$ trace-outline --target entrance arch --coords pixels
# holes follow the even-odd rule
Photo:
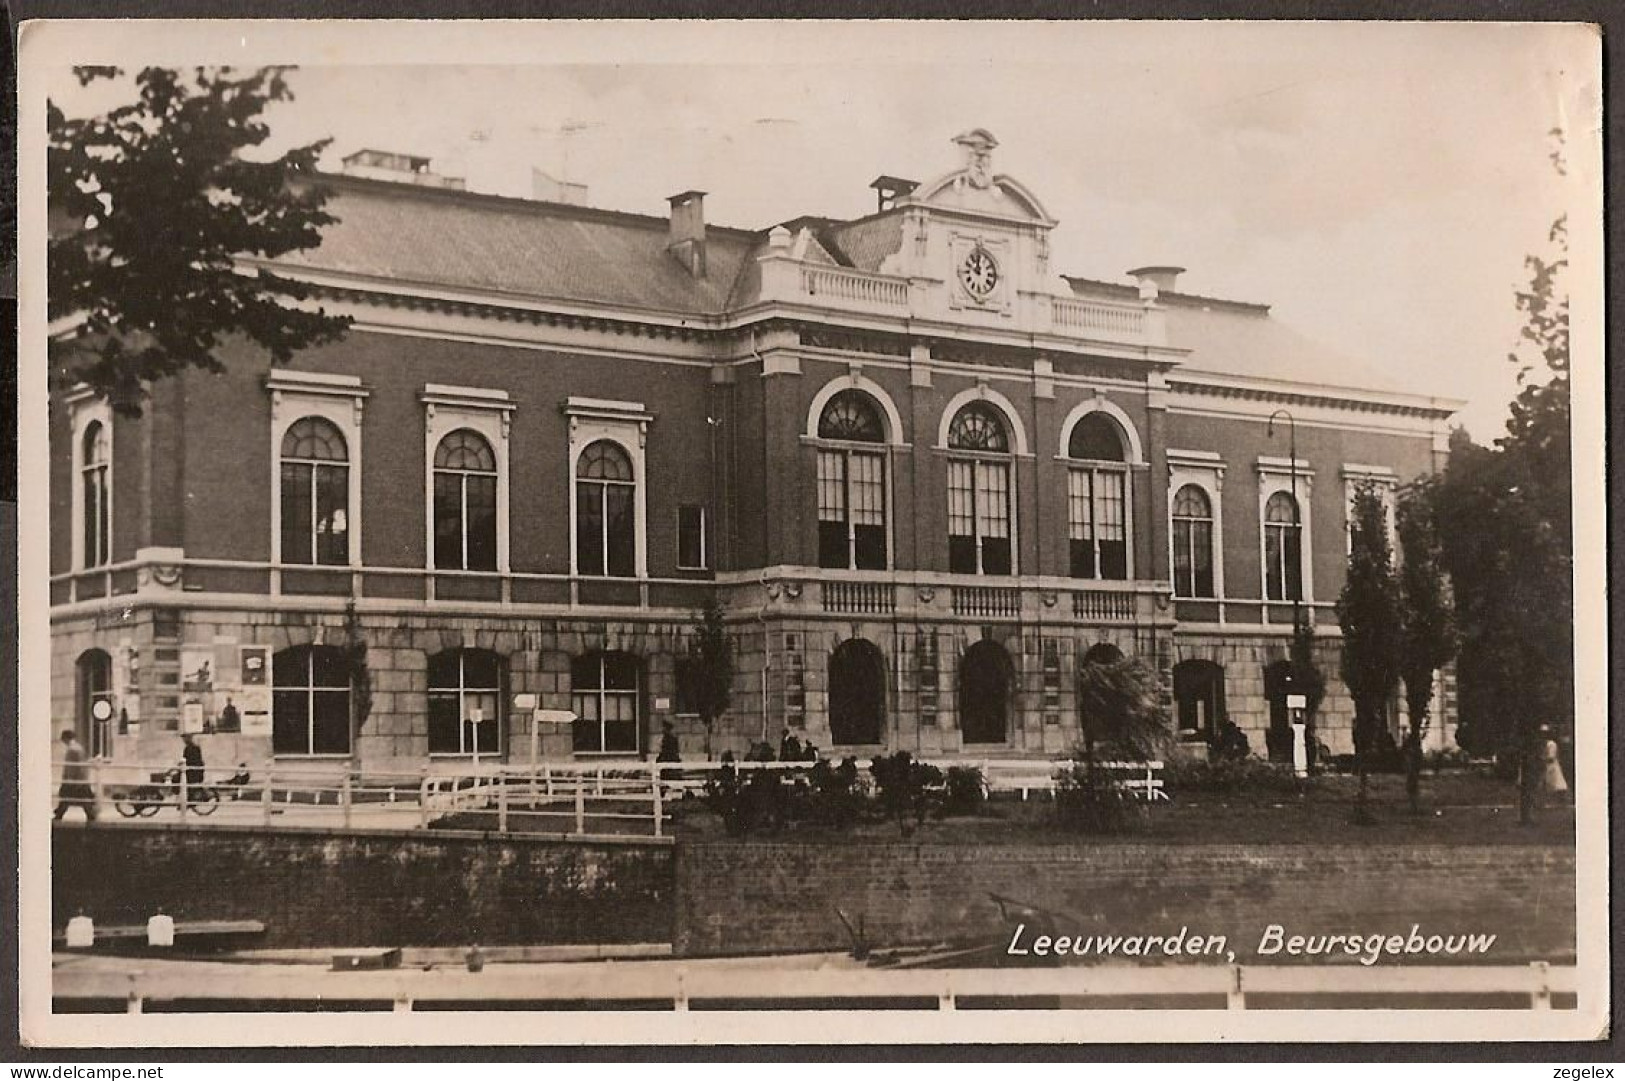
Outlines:
[[[831,655],[828,670],[828,702],[831,739],[836,746],[883,744],[885,706],[885,662],[880,650],[872,643],[860,637],[841,642]]]
[[[1009,715],[1014,672],[1008,653],[995,641],[985,639],[970,645],[961,659],[958,684],[958,707],[962,736],[964,744],[992,744],[1008,742],[1009,734]]]

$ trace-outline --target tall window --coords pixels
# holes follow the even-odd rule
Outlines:
[[[1213,519],[1211,503],[1207,495],[1197,484],[1185,484],[1176,493],[1172,507],[1173,582],[1175,597],[1210,598],[1215,595],[1212,553]]]
[[[346,440],[335,425],[319,417],[304,417],[289,427],[282,440],[280,456],[281,561],[290,564],[342,565],[349,563],[348,503],[349,493],[349,470]]]
[[[486,650],[464,649],[443,651],[430,657],[428,663],[429,748],[430,754],[499,754],[501,746],[502,707],[502,661],[498,655]]]
[[[1072,577],[1120,580],[1128,577],[1127,542],[1127,505],[1128,477],[1121,434],[1114,420],[1099,411],[1086,414],[1072,428],[1067,455],[1076,462],[1069,471],[1069,550]]]
[[[497,461],[490,444],[482,435],[467,428],[451,431],[439,442],[434,455],[434,508],[435,568],[456,570],[496,570],[497,564]]]
[[[634,655],[617,652],[596,652],[573,658],[572,663],[572,708],[576,716],[573,729],[573,748],[576,753],[621,752],[635,753],[638,749],[638,727],[640,682],[639,663]]]
[[[577,572],[590,576],[632,577],[636,574],[636,540],[635,481],[631,462],[624,449],[614,442],[601,440],[586,446],[578,462],[576,475],[577,523]]]
[[[1287,492],[1276,492],[1267,500],[1264,515],[1265,563],[1266,598],[1272,601],[1297,601],[1302,599],[1301,521],[1296,500]]]
[[[856,446],[819,449],[817,464],[820,567],[846,569],[885,569],[887,565],[886,514],[886,460],[882,452],[862,448],[884,443],[884,426],[874,400],[861,391],[845,390],[833,395],[821,414],[818,427],[819,438],[850,443]]]
[[[351,741],[350,680],[344,650],[331,646],[295,646],[273,654],[272,750],[274,754],[299,755],[349,754]]]
[[[948,462],[949,567],[952,572],[1005,575],[1013,573],[1011,493],[1012,462],[1009,431],[997,408],[982,402],[973,402],[963,407],[950,423],[947,446],[957,454]]]
[[[82,438],[81,476],[82,494],[83,564],[86,568],[100,566],[109,562],[111,533],[108,474],[110,462],[108,428],[102,421],[92,421],[86,426]]]

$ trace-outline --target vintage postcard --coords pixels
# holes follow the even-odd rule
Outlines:
[[[1572,24],[38,21],[21,31],[21,626],[22,1021],[31,1046],[1598,1039],[1608,1031],[1600,35]]]

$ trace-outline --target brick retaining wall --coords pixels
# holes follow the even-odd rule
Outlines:
[[[417,833],[359,833],[128,825],[112,828],[57,827],[53,837],[53,924],[58,930],[81,909],[99,924],[141,924],[159,908],[177,919],[256,919],[266,923],[265,947],[365,947],[667,942],[673,939],[673,849],[646,843],[539,842]]]
[[[1078,917],[1064,932],[1173,934],[1184,924],[1192,934],[1225,934],[1242,962],[1250,961],[1267,924],[1282,923],[1289,933],[1407,933],[1415,923],[1429,932],[1497,933],[1490,961],[1571,958],[1575,948],[1575,869],[1572,849],[1527,846],[1340,846],[1334,847],[1093,844],[1006,847],[896,843],[794,844],[717,842],[682,845],[678,851],[677,952],[689,955],[739,952],[846,949],[850,940],[834,911],[838,907],[878,945],[993,937],[1003,928],[990,891]]]

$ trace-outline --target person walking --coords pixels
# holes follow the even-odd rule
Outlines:
[[[202,751],[191,732],[182,735],[183,743],[183,763],[185,767],[185,783],[188,802],[197,802],[196,793],[202,789],[204,782],[205,765]]]
[[[84,811],[87,822],[94,822],[97,816],[96,795],[89,781],[86,752],[72,729],[62,731],[60,738],[63,744],[63,763],[59,793],[59,801],[54,814],[54,820],[61,821],[70,807],[77,806]]]

